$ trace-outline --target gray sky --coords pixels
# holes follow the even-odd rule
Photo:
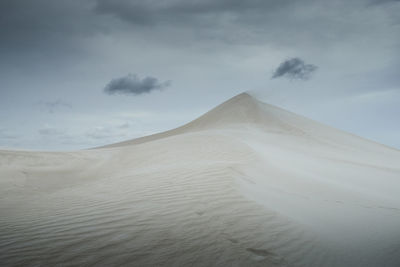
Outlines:
[[[69,150],[91,147],[129,139],[176,127],[191,120],[238,93],[249,90],[263,100],[333,126],[400,149],[400,1],[359,0],[349,1],[341,0],[323,1],[301,0],[297,1],[281,0],[163,0],[92,0],[72,1],[50,0],[0,0],[0,148],[14,149]]]

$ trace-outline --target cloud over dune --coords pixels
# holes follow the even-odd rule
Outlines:
[[[285,77],[291,79],[297,79],[306,80],[310,78],[311,74],[317,70],[317,66],[316,66],[312,64],[306,64],[302,59],[298,58],[292,58],[282,62],[272,75],[272,79],[281,77]]]
[[[161,90],[171,85],[170,81],[159,82],[158,79],[150,76],[141,79],[137,75],[133,74],[128,74],[126,76],[114,79],[109,82],[103,91],[108,94],[126,94],[139,95],[145,93],[149,93],[155,90]]]

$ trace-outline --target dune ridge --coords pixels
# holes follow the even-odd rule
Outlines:
[[[329,127],[271,105],[259,101],[246,92],[223,103],[192,122],[170,131],[90,150],[60,153],[0,151],[0,266],[7,266],[400,266],[400,151]]]

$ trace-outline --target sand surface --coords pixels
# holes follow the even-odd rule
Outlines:
[[[0,266],[342,266],[400,266],[400,151],[340,131],[259,101],[243,92],[190,123],[174,130],[96,149],[65,153],[44,152],[0,151]]]

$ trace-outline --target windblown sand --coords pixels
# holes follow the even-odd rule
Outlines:
[[[58,153],[0,151],[0,266],[342,266],[400,266],[400,151],[331,128],[273,106],[262,103],[245,93],[229,100],[191,123],[170,131],[101,148],[83,151]]]

